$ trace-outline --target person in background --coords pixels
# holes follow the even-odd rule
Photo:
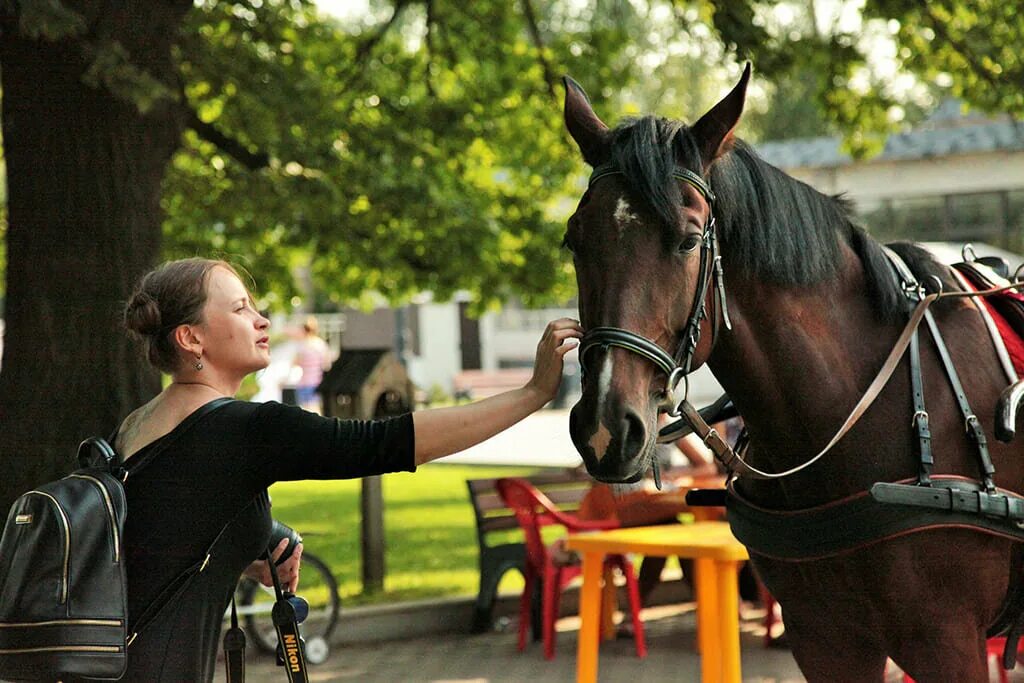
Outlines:
[[[320,402],[318,399],[317,390],[322,380],[324,371],[329,369],[332,359],[330,349],[327,344],[318,334],[319,328],[317,320],[314,316],[308,316],[302,325],[303,335],[298,343],[293,363],[301,370],[301,375],[296,384],[296,398],[298,405],[310,411],[319,413]]]

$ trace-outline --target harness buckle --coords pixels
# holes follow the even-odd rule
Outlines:
[[[680,414],[680,406],[686,399],[688,395],[688,379],[683,367],[675,367],[669,375],[666,382],[666,399],[668,402],[666,413],[672,417],[678,417]],[[679,387],[682,382],[683,388],[682,396],[679,393]]]
[[[971,414],[965,417],[965,432],[969,435],[977,437],[979,432],[979,421],[975,414]],[[984,436],[982,432],[982,440],[984,440]]]

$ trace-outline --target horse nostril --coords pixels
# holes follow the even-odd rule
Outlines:
[[[635,411],[627,409],[624,413],[620,423],[623,455],[627,457],[635,456],[642,452],[646,441],[646,425],[644,420]]]

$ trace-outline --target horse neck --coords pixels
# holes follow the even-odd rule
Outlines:
[[[729,303],[733,329],[721,333],[708,364],[741,412],[752,436],[753,454],[759,467],[778,471],[798,465],[816,454],[835,434],[877,372],[899,331],[877,321],[868,298],[863,268],[854,252],[844,248],[844,262],[835,279],[802,288],[771,286],[739,274],[729,278]],[[845,477],[841,453],[849,444],[841,441],[836,454],[827,456],[831,475],[825,483],[820,482],[820,467],[814,475],[814,495],[826,500],[858,486]],[[805,490],[810,480],[799,474],[781,485],[784,491],[790,482],[801,484],[796,490]],[[865,474],[859,465],[854,477]]]

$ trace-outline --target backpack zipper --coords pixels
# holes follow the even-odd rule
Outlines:
[[[66,604],[68,589],[69,559],[70,551],[70,525],[65,512],[62,508],[57,500],[50,494],[37,490],[32,490],[27,493],[42,495],[51,500],[59,513],[63,528],[64,536],[64,555],[62,581],[59,604]]]
[[[122,651],[122,647],[116,646],[83,645],[81,646],[52,646],[29,648],[7,649],[0,649],[0,654],[26,654],[42,652],[87,652],[110,653],[118,653]]]
[[[108,512],[113,539],[114,551],[114,563],[119,562],[119,537],[115,513],[109,492],[104,484],[98,479],[89,475],[77,474],[71,474],[68,478],[76,478],[85,479],[93,482],[99,489],[105,502]]]
[[[0,623],[0,628],[19,628],[36,627],[56,625],[93,625],[119,627],[123,624],[121,620],[113,619],[62,619],[46,621],[17,623],[18,622],[4,622]]]

